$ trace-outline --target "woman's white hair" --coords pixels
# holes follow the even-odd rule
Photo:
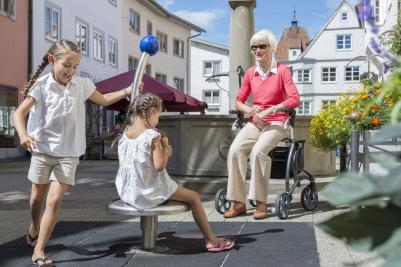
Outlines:
[[[250,46],[251,46],[258,43],[262,43],[269,44],[274,53],[277,47],[277,40],[275,36],[271,31],[264,29],[263,29],[253,35],[250,40]]]

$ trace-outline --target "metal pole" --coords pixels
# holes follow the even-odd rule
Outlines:
[[[156,245],[156,240],[157,228],[158,222],[157,215],[152,215],[154,216],[141,216],[140,219],[141,228],[142,232],[143,248],[146,250],[151,250],[155,249]]]
[[[138,86],[143,77],[144,72],[147,60],[149,56],[149,54],[145,52],[143,52],[137,68],[135,74],[134,80],[132,84],[132,89],[130,103],[132,103],[134,99],[137,94],[138,90]]]
[[[351,132],[351,151],[350,155],[351,159],[351,171],[358,172],[358,163],[359,145],[359,132],[355,129],[354,128]]]

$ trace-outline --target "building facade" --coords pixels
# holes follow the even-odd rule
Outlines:
[[[22,98],[21,92],[24,88],[28,76],[29,60],[29,6],[31,1],[3,0],[0,3],[0,31],[2,38],[0,44],[0,56],[1,60],[0,69],[0,159],[20,156],[22,152],[18,148],[18,143],[17,134],[12,121],[12,116]]]
[[[116,0],[101,0],[103,1],[91,0],[82,1],[76,0],[67,1],[59,0],[38,0],[33,1],[32,14],[32,26],[34,30],[32,33],[32,57],[33,65],[31,72],[35,71],[37,67],[41,62],[43,56],[53,43],[61,39],[66,39],[77,43],[81,51],[81,61],[77,74],[89,78],[95,82],[115,75],[121,72],[122,66],[120,48],[122,44],[121,39],[121,26],[122,22],[120,1]],[[96,12],[93,11],[96,6]]]
[[[356,9],[347,2],[343,1],[334,12],[327,22],[302,54],[295,60],[282,61],[292,68],[294,81],[299,91],[301,99],[301,105],[298,111],[298,115],[313,115],[331,103],[335,102],[341,94],[349,92],[350,90],[360,88],[360,83],[361,75],[367,72],[367,63],[365,58],[359,58],[366,54],[365,30],[357,14]],[[378,73],[378,69],[372,66],[370,71],[374,73]]]
[[[189,94],[190,72],[189,68],[190,64],[190,49],[189,42],[192,37],[192,31],[197,32],[197,35],[205,30],[171,13],[153,0],[123,0],[121,12],[122,22],[121,26],[122,32],[122,61],[123,71],[134,68],[138,65],[141,55],[139,48],[139,44],[142,38],[149,34],[156,36],[159,39],[160,45],[159,51],[155,56],[149,57],[145,71],[149,75],[185,93]]]
[[[191,96],[200,99],[208,104],[206,114],[228,114],[229,110],[229,84],[228,80],[229,58],[229,51],[227,47],[209,42],[199,39],[191,39],[191,64],[190,68],[191,84]]]

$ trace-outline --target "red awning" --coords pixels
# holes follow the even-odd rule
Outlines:
[[[165,111],[176,112],[202,112],[207,108],[207,104],[181,92],[176,89],[157,80],[146,74],[143,75],[144,88],[144,92],[149,92],[158,95],[163,101],[163,106]],[[96,83],[97,90],[104,94],[120,90],[129,86],[133,81],[135,73],[135,70],[130,70],[126,72],[112,77]],[[105,108],[112,110],[123,111],[127,110],[128,101],[124,99]]]

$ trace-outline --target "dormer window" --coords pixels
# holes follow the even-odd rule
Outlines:
[[[348,12],[344,11],[345,12],[341,12],[341,21],[343,22],[348,21]]]

